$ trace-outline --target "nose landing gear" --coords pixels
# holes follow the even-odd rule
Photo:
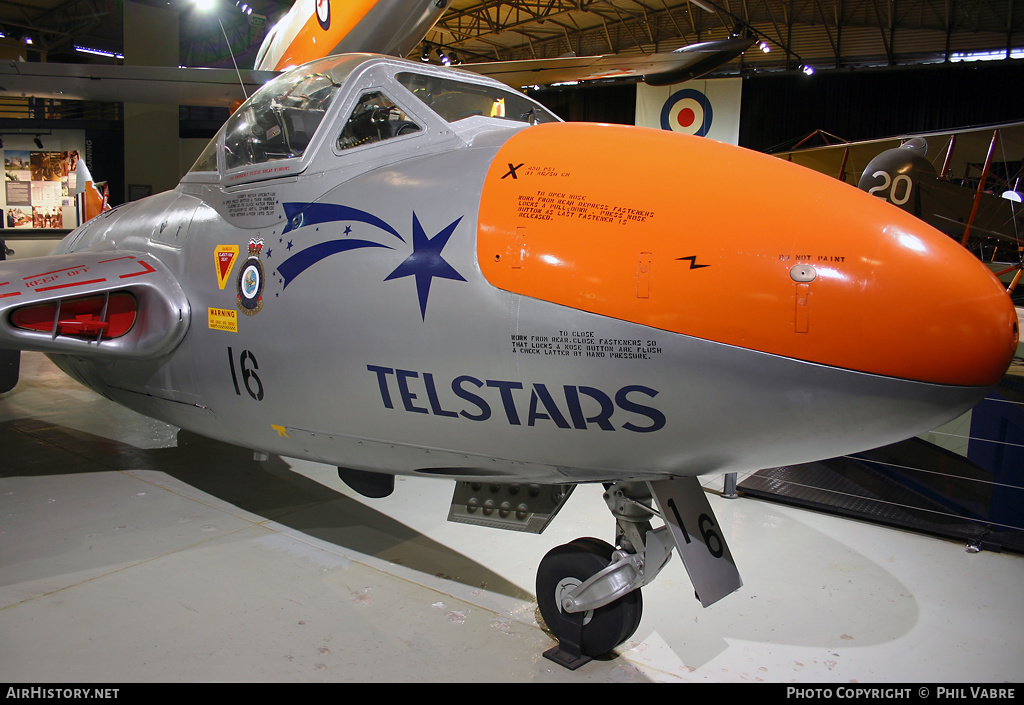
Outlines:
[[[641,587],[650,583],[670,559],[674,543],[705,608],[742,585],[728,548],[718,529],[709,503],[697,479],[688,477],[649,483],[624,482],[606,486],[604,498],[617,521],[617,548],[595,538],[582,538],[552,549],[540,563],[536,582],[538,605],[543,619],[560,644],[544,653],[545,657],[573,671],[630,638],[639,626],[642,610]],[[659,515],[666,525],[652,530],[649,518]]]
[[[550,550],[539,565],[536,581],[538,605],[543,619],[560,644],[544,654],[549,658],[572,670],[611,650],[632,636],[639,625],[642,612],[642,595],[638,588],[607,604],[584,611],[564,611],[563,603],[586,582],[605,569],[613,562],[614,547],[596,538],[581,538]]]
[[[705,493],[696,477],[682,477],[652,482],[621,482],[605,485],[604,500],[616,520],[615,547],[595,538],[580,538],[553,549],[542,559],[537,573],[536,592],[541,617],[560,644],[544,653],[547,658],[573,670],[606,653],[633,636],[639,625],[643,608],[640,588],[652,582],[677,548],[701,603],[706,607],[737,589],[742,583]],[[567,500],[575,485],[505,485],[476,482],[457,482],[448,521],[541,534]],[[664,525],[653,529],[649,520],[659,516]]]

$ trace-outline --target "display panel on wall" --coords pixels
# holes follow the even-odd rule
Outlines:
[[[72,130],[56,130],[46,134],[1,134],[2,146],[0,150],[4,171],[4,187],[0,196],[0,208],[3,214],[3,227],[19,229],[68,229],[77,227],[81,222],[76,199],[76,166],[84,153],[85,141],[84,132]]]

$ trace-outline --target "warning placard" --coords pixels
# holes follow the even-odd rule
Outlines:
[[[238,328],[237,323],[237,311],[230,309],[212,308],[208,308],[208,324],[210,329],[232,332],[237,332]]]

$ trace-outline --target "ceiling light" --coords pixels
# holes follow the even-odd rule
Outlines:
[[[123,54],[109,51],[90,48],[76,45],[74,47],[75,51],[113,58],[122,59],[124,58]]]

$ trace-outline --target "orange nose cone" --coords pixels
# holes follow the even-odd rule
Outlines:
[[[909,215],[846,184],[771,157],[704,139],[639,128],[586,124],[550,124],[524,129],[503,146],[492,164],[481,199],[477,253],[485,276],[496,287],[574,308],[685,335],[835,367],[938,384],[985,386],[999,382],[1016,346],[1016,316],[1008,296],[989,271],[958,244]]]
[[[892,219],[880,236],[881,244],[875,255],[872,274],[863,295],[865,309],[872,314],[862,322],[865,340],[882,347],[886,354],[881,373],[939,383],[969,386],[988,386],[998,383],[1013,358],[1019,335],[1016,312],[1004,288],[981,262],[952,239],[922,225],[917,219],[897,217],[886,208],[883,216]]]

